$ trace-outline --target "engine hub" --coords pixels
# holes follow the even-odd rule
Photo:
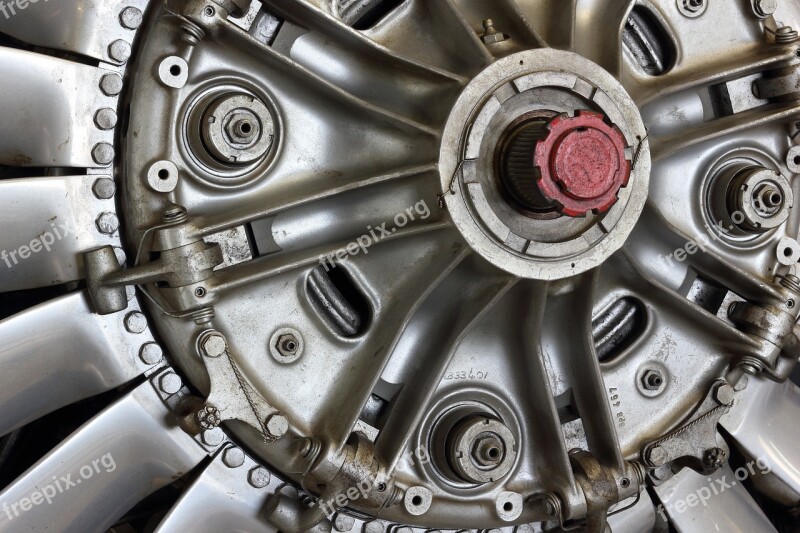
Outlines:
[[[625,91],[610,74],[592,62],[573,53],[553,50],[538,50],[519,53],[500,60],[478,75],[462,94],[449,117],[439,158],[444,201],[460,231],[473,248],[496,266],[522,277],[550,280],[568,277],[590,270],[622,246],[643,208],[647,193],[650,164],[649,148],[639,111]]]

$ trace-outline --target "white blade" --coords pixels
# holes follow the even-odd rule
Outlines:
[[[133,41],[134,31],[122,25],[120,15],[126,6],[134,7],[142,11],[146,8],[147,0],[102,0],[98,1],[80,0],[42,0],[37,2],[25,2],[23,10],[17,2],[4,2],[4,6],[0,9],[0,32],[5,33],[23,42],[47,48],[66,51],[113,63],[119,62],[109,56],[109,48],[112,42],[120,39],[129,43]]]
[[[671,524],[677,531],[690,533],[710,531],[724,532],[731,531],[756,531],[765,533],[775,531],[771,523],[729,467],[725,466],[715,473],[707,477],[686,468],[655,490],[663,506],[657,507],[657,512],[669,518]]]
[[[190,531],[225,531],[276,532],[260,515],[268,497],[277,489],[281,481],[273,477],[268,485],[258,488],[249,482],[253,469],[259,468],[254,461],[244,455],[243,450],[233,446],[220,451],[216,456],[178,501],[159,525],[156,531],[160,533],[174,533]]]
[[[85,533],[105,531],[138,502],[156,490],[173,482],[197,465],[206,454],[201,446],[174,424],[168,424],[168,411],[149,382],[142,385],[84,425],[3,491],[0,495],[0,531],[35,531],[54,530]]]
[[[114,199],[98,200],[91,191],[95,181],[107,176],[64,176],[0,180],[0,224],[4,230],[0,234],[0,292],[50,286],[83,278],[82,252],[105,245],[120,245],[117,232],[110,235],[101,233],[96,220],[101,214],[115,220]]]
[[[124,313],[103,316],[92,313],[84,293],[77,292],[40,305],[0,322],[0,365],[5,371],[0,373],[0,435],[69,404],[101,393],[128,382],[141,374],[148,366],[139,357],[141,347],[153,339],[147,330],[139,334],[129,333],[124,326],[124,315],[135,310],[132,306]]]
[[[0,113],[0,165],[84,168],[108,165],[95,163],[92,154],[93,147],[98,143],[113,143],[113,130],[100,130],[93,124],[93,117],[100,108],[116,108],[116,99],[105,95],[100,91],[100,80],[108,71],[40,54],[0,47],[0,93],[3,97]]]

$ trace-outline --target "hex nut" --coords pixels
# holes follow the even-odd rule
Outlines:
[[[202,355],[214,358],[219,357],[225,353],[227,347],[225,338],[219,332],[210,332],[201,339]]]
[[[290,364],[296,361],[303,355],[304,349],[304,342],[302,337],[297,330],[290,328],[280,328],[272,334],[269,344],[269,349],[272,356],[279,364]]]
[[[363,533],[384,533],[385,527],[383,523],[379,520],[371,520],[373,521],[366,522],[363,526]]]
[[[777,11],[778,4],[777,0],[754,0],[753,5],[754,13],[760,18],[766,18],[775,13],[776,9]]]
[[[655,467],[661,466],[667,462],[669,458],[667,451],[661,446],[654,446],[647,451],[646,456],[646,460],[649,465]]]
[[[250,470],[248,474],[248,480],[251,485],[256,488],[262,488],[266,487],[269,483],[271,479],[271,475],[269,471],[262,467],[258,466]]]
[[[275,438],[279,438],[285,435],[288,431],[289,427],[289,423],[286,417],[278,413],[273,413],[266,418],[264,426],[269,436]]]
[[[665,382],[663,375],[659,371],[650,369],[645,372],[642,377],[642,385],[645,390],[654,391],[660,390],[663,386]]]

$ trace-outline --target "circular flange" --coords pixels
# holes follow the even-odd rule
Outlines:
[[[623,245],[643,210],[647,198],[651,161],[646,131],[637,107],[616,79],[596,64],[574,53],[549,49],[537,49],[513,54],[496,62],[481,73],[466,87],[453,108],[444,131],[439,163],[443,199],[456,226],[472,248],[495,266],[521,277],[546,280],[560,279],[576,275],[596,267]],[[547,112],[573,117],[582,109],[601,114],[606,122],[603,131],[619,131],[621,146],[610,140],[601,146],[613,146],[612,154],[625,153],[619,165],[630,165],[630,177],[623,188],[625,172],[620,173],[618,200],[604,213],[589,213],[584,217],[551,216],[547,219],[528,216],[510,207],[501,190],[496,154],[502,151],[504,133],[515,128],[521,119],[532,114]],[[610,170],[615,164],[604,159],[602,169]],[[573,183],[574,190],[580,190],[579,183]],[[610,185],[608,191],[615,191],[616,185]]]

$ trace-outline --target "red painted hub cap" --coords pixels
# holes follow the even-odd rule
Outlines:
[[[541,176],[537,182],[538,188],[545,197],[558,204],[561,214],[575,217],[584,216],[590,211],[601,213],[610,209],[617,200],[620,188],[627,186],[631,171],[630,161],[626,160],[625,153],[626,140],[619,129],[604,122],[603,115],[588,111],[579,111],[574,118],[563,115],[554,118],[547,126],[547,136],[535,145],[535,164],[540,170]]]

